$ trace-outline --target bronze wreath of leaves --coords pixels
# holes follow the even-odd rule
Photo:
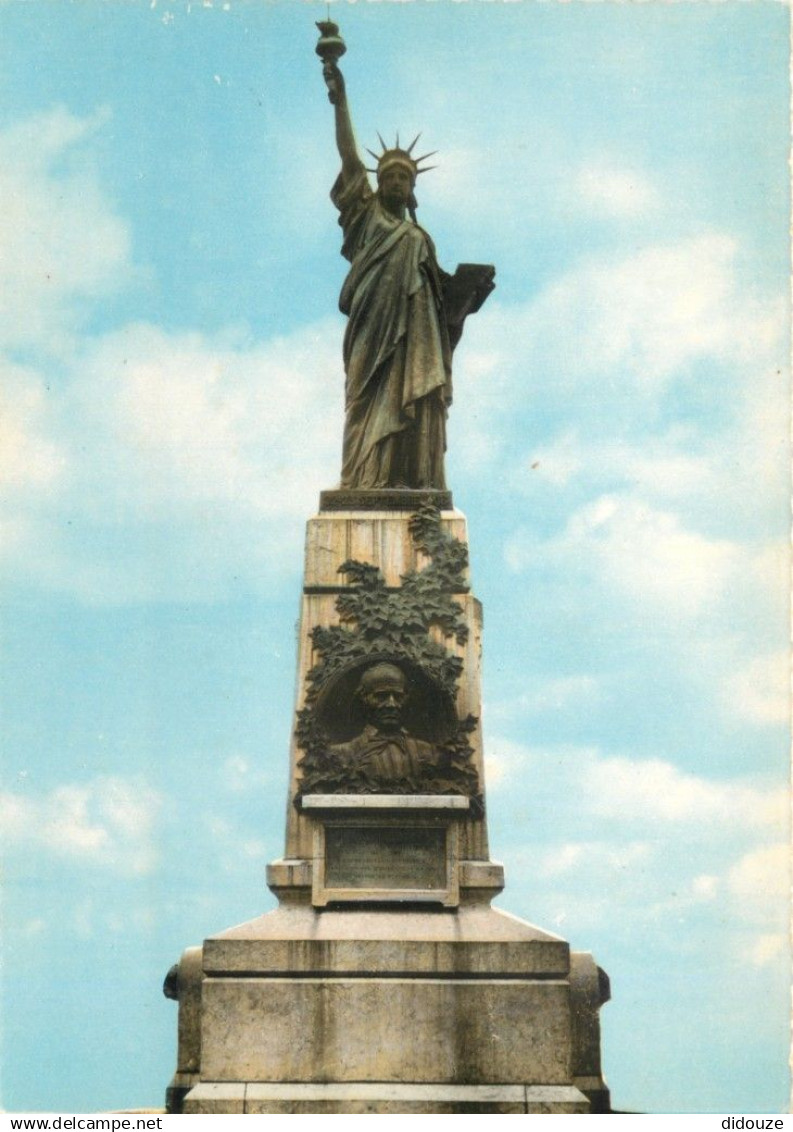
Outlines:
[[[362,660],[387,656],[416,665],[451,700],[463,668],[462,661],[429,633],[437,626],[445,638],[464,644],[469,632],[454,594],[466,593],[467,546],[443,531],[438,508],[426,503],[408,522],[413,544],[430,559],[425,568],[402,575],[400,588],[389,590],[379,570],[370,564],[349,560],[338,569],[351,584],[335,601],[341,624],[314,628],[310,638],[321,659],[308,674],[306,704],[297,717],[296,737],[303,754],[298,764],[302,773],[295,804],[307,793],[453,793],[472,797],[474,815],[482,813],[482,800],[469,737],[478,722],[472,714],[457,722],[449,735],[434,744],[435,758],[432,766],[422,766],[421,774],[395,782],[381,782],[370,768],[349,765],[333,749],[318,721],[315,708],[320,693],[333,678]]]

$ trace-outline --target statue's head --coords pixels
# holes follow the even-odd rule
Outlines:
[[[362,703],[366,720],[382,732],[395,732],[400,729],[407,692],[406,682],[403,672],[395,665],[384,662],[375,664],[365,670],[359,682],[356,694]]]
[[[413,193],[416,177],[416,173],[412,162],[404,161],[397,157],[378,165],[377,175],[378,183],[378,192],[386,208],[393,213],[398,213],[412,203],[415,209],[415,198]]]
[[[420,135],[416,137],[408,148],[404,149],[399,146],[399,137],[397,133],[395,147],[387,148],[382,138],[379,134],[382,150],[379,155],[370,150],[368,151],[377,162],[376,169],[369,171],[376,173],[379,193],[386,207],[394,212],[408,207],[415,211],[415,202],[414,189],[418,175],[433,167],[420,168],[420,162],[433,154],[428,153],[417,158],[412,157],[412,151]]]

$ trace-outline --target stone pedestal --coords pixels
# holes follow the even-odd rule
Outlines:
[[[449,510],[420,537],[407,509],[343,511],[336,497],[309,523],[298,663],[298,725],[292,745],[285,857],[268,867],[268,884],[279,900],[279,909],[206,940],[202,949],[190,949],[168,978],[180,1009],[178,1066],[169,1094],[169,1110],[190,1113],[503,1113],[608,1111],[608,1093],[600,1071],[598,1010],[608,996],[608,981],[588,954],[571,954],[566,941],[489,906],[503,886],[503,869],[488,858],[479,693],[481,609],[469,590],[459,551],[465,540],[465,519]],[[410,692],[404,731],[376,735],[367,748],[356,714],[362,671],[384,659],[402,670]],[[352,560],[378,568],[381,578],[362,603],[345,599],[366,573],[338,569]],[[376,789],[394,757],[411,768],[407,779],[395,776]],[[378,493],[378,507],[399,502],[399,493]],[[432,569],[420,584],[406,575]],[[342,789],[345,772],[356,789]]]
[[[603,985],[590,956],[573,955],[564,941],[487,905],[460,906],[453,912],[374,906],[323,911],[298,902],[205,941],[200,976],[201,1023],[185,1035],[185,1055],[199,1051],[200,1072],[179,1110],[190,1112],[588,1112],[593,1091],[602,1110],[604,1085],[585,1031],[596,1031]],[[185,988],[185,1011],[196,991]]]

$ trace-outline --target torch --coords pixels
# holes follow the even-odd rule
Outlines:
[[[320,32],[320,37],[316,46],[315,51],[322,61],[323,67],[328,66],[336,68],[339,59],[346,51],[346,45],[339,33],[339,25],[329,20],[319,21],[315,23]],[[329,92],[329,99],[331,103],[335,103],[334,93]]]

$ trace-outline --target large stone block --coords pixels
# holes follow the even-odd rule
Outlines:
[[[203,989],[202,1076],[213,1081],[386,1081],[401,1082],[566,1084],[571,1080],[570,986],[564,981],[344,978],[206,978]]]
[[[211,976],[237,976],[255,971],[263,976],[345,975],[482,976],[513,978],[566,978],[570,970],[569,945],[563,940],[505,912],[482,906],[461,907],[453,912],[433,912],[399,908],[317,910],[311,907],[287,905],[207,940],[204,945],[203,971]]]
[[[408,524],[411,513],[409,509],[400,512],[390,511],[358,513],[354,512],[321,512],[309,520],[307,525],[304,585],[307,591],[318,588],[337,590],[345,586],[345,578],[338,573],[340,565],[350,559],[371,563],[379,568],[389,586],[399,586],[402,575],[411,570],[421,569],[426,563],[426,556],[416,548],[409,535]],[[443,527],[456,538],[466,542],[466,519],[460,512],[443,512]]]

